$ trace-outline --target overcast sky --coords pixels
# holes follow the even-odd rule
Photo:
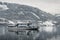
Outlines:
[[[59,14],[60,12],[60,0],[0,0],[0,1],[5,2],[10,2],[15,3],[28,5],[36,7],[46,12],[48,12],[52,14],[57,14],[55,13]]]

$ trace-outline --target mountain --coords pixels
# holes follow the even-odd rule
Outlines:
[[[60,22],[60,14],[55,14],[54,17],[55,15],[55,20],[58,22]]]
[[[2,5],[6,5],[6,6],[8,9],[0,11],[0,17],[9,19],[10,20],[14,19],[21,20],[36,20],[39,21],[37,20],[42,21],[47,21],[49,19],[50,20],[54,18],[54,16],[49,13],[47,13],[37,8],[26,5],[24,5],[13,3],[0,2],[1,7]]]

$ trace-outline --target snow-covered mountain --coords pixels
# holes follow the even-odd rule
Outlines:
[[[3,2],[5,3],[1,2],[0,1],[0,5],[5,5],[8,9],[1,11],[0,12],[0,17],[10,19],[11,21],[11,19],[24,20],[34,20],[45,21],[49,19],[52,19],[53,17],[54,16],[41,10],[37,8],[25,5],[17,4],[13,3],[9,3]]]

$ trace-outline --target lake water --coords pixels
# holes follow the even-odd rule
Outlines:
[[[59,32],[60,28],[60,27],[41,27],[40,26],[39,31],[38,31],[34,30],[36,31],[25,30],[21,30],[18,35],[16,32],[8,32],[7,25],[0,25],[0,40],[60,40],[60,30]]]

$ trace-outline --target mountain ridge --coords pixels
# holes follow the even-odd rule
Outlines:
[[[36,20],[45,21],[49,19],[51,20],[53,16],[54,15],[52,15],[41,10],[37,8],[26,5],[17,4],[13,3],[9,3],[5,2],[4,3],[0,2],[0,5],[6,5],[9,9],[1,11],[0,12],[0,17],[6,18],[11,20],[11,19],[24,20]]]

